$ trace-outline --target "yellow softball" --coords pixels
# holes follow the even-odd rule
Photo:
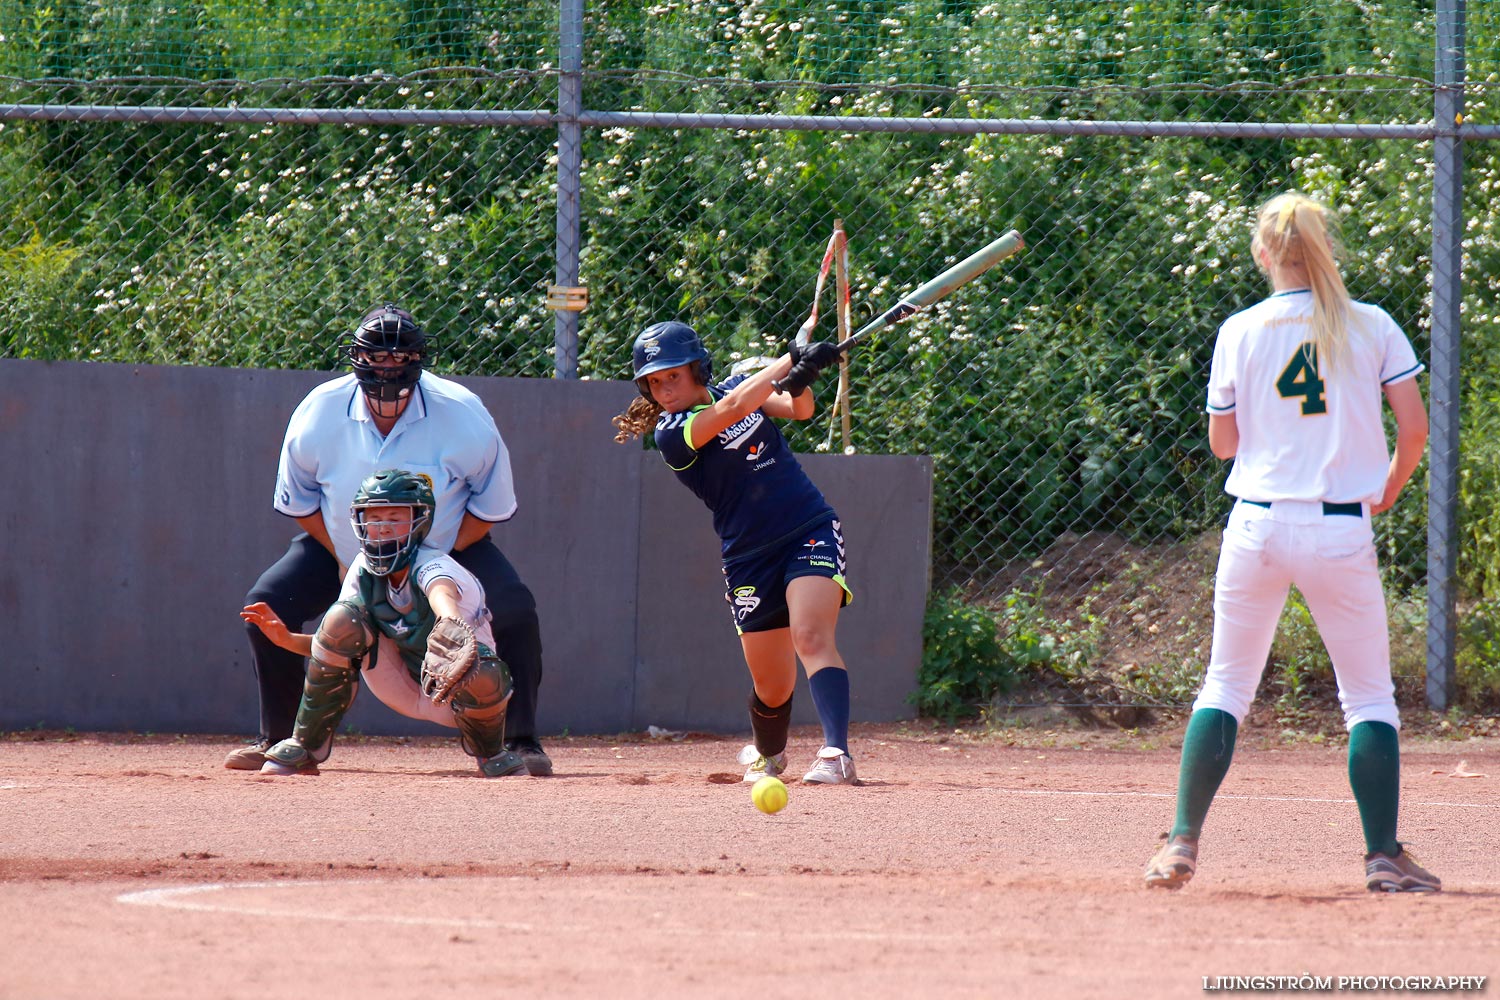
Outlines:
[[[754,805],[764,813],[773,814],[784,808],[788,801],[788,794],[785,784],[776,777],[766,776],[753,783],[751,794]]]

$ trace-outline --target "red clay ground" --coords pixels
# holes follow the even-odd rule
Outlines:
[[[1412,741],[1405,746],[1401,834],[1446,881],[1442,895],[1373,896],[1363,890],[1360,834],[1339,747],[1243,746],[1209,821],[1198,879],[1178,894],[1142,889],[1138,874],[1171,820],[1177,749],[1038,748],[895,727],[855,727],[862,788],[790,786],[790,805],[775,817],[756,812],[733,759],[741,741],[695,736],[682,742],[576,738],[551,741],[556,777],[480,780],[451,741],[343,740],[321,776],[275,780],[218,766],[230,740],[10,735],[0,745],[0,998],[517,997],[765,998],[782,997],[1202,997],[1205,976],[1490,976],[1498,973],[1494,934],[1500,899],[1500,740]],[[792,748],[794,772],[810,761],[817,734],[798,730]]]

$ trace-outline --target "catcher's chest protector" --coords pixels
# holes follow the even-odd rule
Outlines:
[[[437,619],[424,592],[411,580],[412,607],[404,613],[395,608],[390,601],[389,583],[386,578],[361,572],[359,582],[361,599],[369,613],[373,623],[381,635],[394,641],[401,655],[403,664],[413,680],[420,684],[422,663],[426,652],[428,637]],[[371,655],[371,666],[378,649],[378,641]]]

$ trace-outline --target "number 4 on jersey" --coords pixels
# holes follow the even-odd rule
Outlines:
[[[1313,342],[1301,344],[1275,383],[1279,393],[1283,398],[1302,397],[1301,408],[1302,415],[1318,415],[1327,413],[1324,381],[1319,377],[1317,348]]]

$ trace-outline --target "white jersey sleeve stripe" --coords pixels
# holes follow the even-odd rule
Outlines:
[[[1409,368],[1388,378],[1382,380],[1381,385],[1390,385],[1395,383],[1415,376],[1425,370],[1425,365],[1419,362]]]

